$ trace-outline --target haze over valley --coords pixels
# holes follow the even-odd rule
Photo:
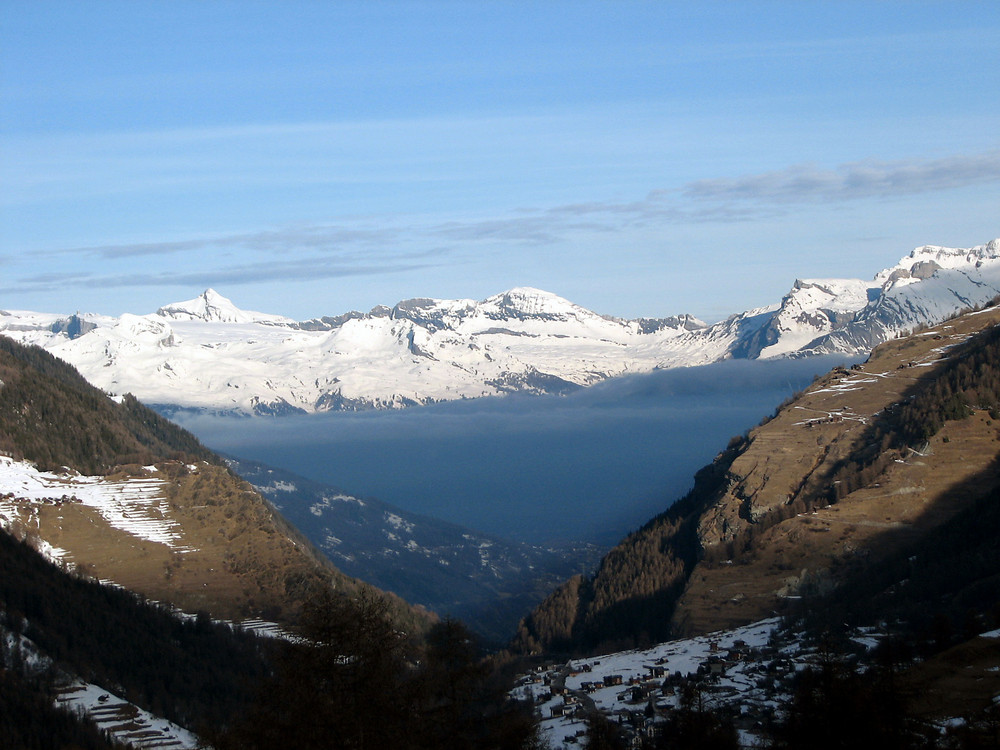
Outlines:
[[[372,496],[415,513],[428,515],[509,539],[536,544],[579,542],[610,544],[688,491],[694,471],[710,461],[732,436],[743,433],[784,400],[834,365],[851,362],[835,355],[806,360],[777,362],[730,362],[619,378],[566,396],[516,396],[445,403],[396,411],[373,411],[256,419],[178,415],[178,422],[217,451],[274,465],[363,497]]]
[[[972,750],[996,746],[1000,712],[1000,119],[1000,4],[987,0],[604,2],[216,0],[0,0],[0,742],[5,750],[285,750],[835,750]]]

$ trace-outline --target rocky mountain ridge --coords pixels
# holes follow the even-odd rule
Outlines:
[[[265,415],[347,409],[390,408],[447,400],[514,393],[563,393],[622,374],[709,363],[730,358],[750,359],[832,353],[862,354],[901,331],[938,322],[962,307],[982,304],[1000,292],[1000,240],[971,248],[920,247],[867,282],[849,279],[801,279],[778,304],[749,310],[709,326],[687,314],[657,319],[624,320],[594,313],[548,292],[524,286],[479,301],[413,299],[386,306],[299,322],[277,315],[244,311],[210,288],[193,300],[166,305],[151,315],[54,314],[0,310],[0,334],[40,346],[77,367],[93,384],[114,395],[130,392],[167,413],[175,409]]]

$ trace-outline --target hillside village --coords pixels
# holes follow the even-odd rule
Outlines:
[[[833,648],[831,643],[811,637],[775,617],[743,627],[660,644],[651,648],[573,659],[561,664],[547,663],[520,677],[512,695],[518,699],[532,702],[542,727],[542,735],[555,750],[586,746],[589,724],[597,712],[618,727],[623,747],[650,747],[663,740],[665,730],[679,711],[707,712],[733,725],[741,748],[765,747],[773,738],[776,727],[789,718],[799,674],[806,670],[820,671],[834,664],[847,671],[871,669],[880,646],[889,640],[889,630],[872,627],[857,628]],[[994,662],[968,664],[967,680],[988,683],[980,686],[982,694],[994,694],[1000,707],[1000,676]],[[942,739],[970,720],[970,714],[928,716],[927,726]],[[1000,629],[981,633],[979,640],[988,644],[994,660],[1000,653]]]
[[[619,725],[633,746],[641,746],[642,740],[653,740],[660,736],[667,717],[685,701],[697,700],[701,708],[728,716],[737,722],[743,744],[750,745],[763,738],[763,728],[789,699],[795,671],[817,664],[817,650],[792,637],[781,638],[777,617],[744,627],[666,643],[647,649],[570,660],[562,665],[541,666],[519,680],[513,695],[534,702],[546,738],[557,748],[581,744],[586,732],[588,717],[597,710]]]

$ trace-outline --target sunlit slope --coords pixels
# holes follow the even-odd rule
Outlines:
[[[982,361],[996,345],[991,328],[1000,322],[1000,313],[995,309],[970,314],[877,348],[867,362],[856,370],[831,372],[767,424],[750,434],[750,447],[731,464],[728,488],[698,521],[698,537],[705,553],[679,602],[674,621],[679,630],[697,632],[758,617],[775,609],[782,597],[829,588],[837,583],[837,571],[845,566],[870,563],[919,538],[1000,485],[994,466],[999,449],[995,396],[996,371]],[[975,396],[959,396],[960,388],[948,384],[967,361],[978,362],[965,381]]]
[[[697,633],[753,621],[772,614],[787,598],[837,585],[839,572],[874,563],[922,536],[1000,485],[993,463],[998,451],[1000,380],[995,360],[1000,349],[994,327],[1000,322],[1000,311],[992,307],[878,346],[864,365],[830,372],[744,437],[734,438],[714,463],[697,474],[693,492],[627,538],[605,558],[594,577],[572,579],[522,623],[517,645],[526,650],[554,648],[579,650],[656,641],[681,633]]]
[[[0,521],[9,532],[29,539],[56,558],[99,579],[111,581],[153,599],[170,603],[186,611],[203,610],[215,616],[242,620],[261,617],[293,623],[303,598],[317,585],[352,591],[363,585],[334,569],[247,484],[234,475],[194,438],[129,398],[119,405],[86,383],[72,368],[37,348],[23,347],[0,336],[0,461]],[[397,602],[402,619],[413,624],[423,618]]]

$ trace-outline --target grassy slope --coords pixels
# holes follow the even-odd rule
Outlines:
[[[165,545],[144,540],[110,527],[94,509],[75,503],[24,506],[16,526],[21,533],[37,537],[68,551],[68,560],[97,578],[112,580],[151,599],[171,603],[187,611],[204,610],[217,617],[237,619],[264,616],[287,624],[296,621],[303,599],[314,586],[330,586],[350,594],[369,587],[340,573],[258,495],[189,434],[130,398],[118,405],[83,380],[73,368],[35,347],[24,347],[0,336],[0,451],[35,462],[45,470],[67,466],[85,474],[105,474],[114,477],[142,474],[141,466],[156,463],[168,481],[166,491],[171,518],[183,528],[185,545],[197,551],[180,554]],[[418,631],[428,626],[428,616],[387,594],[402,627]]]
[[[832,371],[742,440],[737,440],[700,474],[692,494],[627,538],[607,556],[593,579],[572,579],[523,621],[515,645],[521,651],[544,650],[592,651],[639,645],[685,633],[704,632],[747,622],[772,614],[786,595],[827,586],[847,563],[873,561],[925,535],[999,484],[989,467],[998,449],[997,426],[986,411],[945,425],[918,454],[898,449],[893,437],[873,428],[883,410],[934,384],[944,369],[955,363],[956,346],[974,333],[1000,323],[1000,310],[995,309],[953,320],[915,336],[882,344],[859,371]]]

